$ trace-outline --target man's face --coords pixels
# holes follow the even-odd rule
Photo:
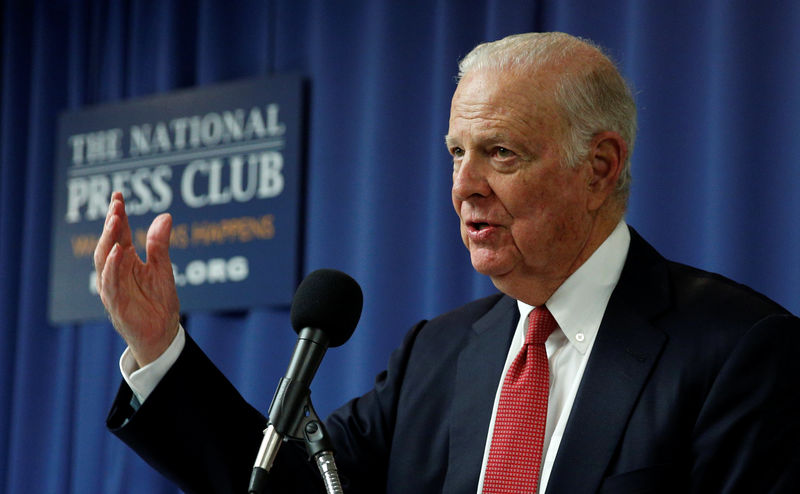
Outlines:
[[[561,166],[560,144],[566,124],[558,112],[550,94],[553,77],[547,74],[534,79],[515,76],[510,73],[481,71],[467,74],[459,84],[452,101],[447,144],[454,162],[452,196],[454,207],[459,216],[462,239],[470,252],[472,264],[478,272],[488,275],[502,292],[525,300],[524,291],[531,287],[558,286],[589,256],[585,251],[594,219],[588,207],[588,183],[591,178],[591,167],[588,162],[571,169]]]

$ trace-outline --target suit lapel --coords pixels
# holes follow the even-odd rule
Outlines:
[[[626,426],[628,419],[666,341],[666,335],[651,324],[652,318],[663,311],[669,303],[669,282],[664,260],[632,230],[631,247],[619,282],[609,302],[577,394],[548,484],[547,493],[596,493]]]
[[[504,296],[495,306],[473,325],[473,333],[458,358],[453,402],[450,417],[450,453],[447,476],[443,492],[474,492],[477,486],[487,433],[495,396],[510,343],[519,316],[515,300]]]

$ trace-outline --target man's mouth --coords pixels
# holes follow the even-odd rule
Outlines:
[[[485,230],[493,226],[495,226],[488,222],[476,221],[469,221],[467,224],[467,228],[473,231],[478,232]]]

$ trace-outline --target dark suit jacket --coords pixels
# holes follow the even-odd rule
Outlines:
[[[800,375],[800,321],[773,302],[743,286],[719,276],[666,261],[633,231],[631,248],[619,282],[610,299],[565,431],[547,489],[549,494],[670,492],[723,493],[800,492],[800,410],[797,381]],[[515,301],[502,295],[482,299],[414,327],[391,357],[387,370],[378,376],[374,389],[334,412],[325,423],[335,444],[337,462],[347,493],[475,493],[496,388],[518,316]],[[266,420],[246,403],[190,339],[184,352],[142,407],[134,413],[129,404],[130,392],[124,382],[108,420],[109,427],[150,463],[189,492],[244,492]],[[270,476],[277,492],[324,492],[302,449],[284,446]]]

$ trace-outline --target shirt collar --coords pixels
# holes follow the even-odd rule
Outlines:
[[[619,279],[630,246],[630,233],[625,222],[621,220],[614,230],[586,261],[555,291],[546,304],[567,339],[583,354],[591,347],[597,333],[609,299]],[[521,318],[526,317],[534,307],[517,300]]]

